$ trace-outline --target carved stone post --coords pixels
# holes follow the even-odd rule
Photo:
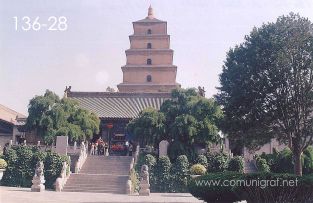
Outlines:
[[[126,186],[126,194],[131,194],[132,192],[132,184],[131,180],[128,180]]]
[[[44,176],[44,165],[42,161],[41,161],[36,164],[35,174],[32,181],[33,185],[32,184],[31,191],[34,192],[41,192],[45,190],[45,186],[44,185],[45,181]]]
[[[150,194],[150,190],[149,177],[148,166],[146,165],[142,165],[141,170],[141,176],[140,183],[139,187],[140,185],[139,195],[142,196],[149,196]]]

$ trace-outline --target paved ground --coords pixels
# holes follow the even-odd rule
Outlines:
[[[187,193],[153,193],[149,196],[143,197],[145,196],[124,195],[120,194],[98,193],[92,193],[70,192],[57,192],[53,191],[37,192],[30,192],[30,188],[24,188],[6,187],[0,186],[0,203],[64,203],[121,203],[134,202],[141,203],[145,202],[154,203],[166,203],[164,202],[173,203],[197,203],[202,202],[191,195]]]

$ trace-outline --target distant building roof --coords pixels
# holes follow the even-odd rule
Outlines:
[[[16,123],[16,118],[26,118],[26,116],[11,109],[1,104],[0,105],[0,119],[8,122],[14,124]]]
[[[139,113],[147,107],[151,107],[159,110],[163,102],[171,98],[171,93],[131,93],[109,92],[67,92],[67,97],[78,101],[81,107],[91,111],[98,115],[101,118],[127,118],[129,119],[137,117]]]

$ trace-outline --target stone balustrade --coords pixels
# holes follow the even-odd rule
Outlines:
[[[71,172],[68,169],[68,167],[71,167],[65,162],[63,162],[63,165],[60,176],[56,179],[56,181],[54,185],[55,185],[55,191],[60,192],[64,189],[63,188],[65,185],[67,181],[70,176]],[[67,172],[67,171],[69,171],[68,175]]]
[[[133,191],[131,179],[131,171],[135,169],[134,168],[136,164],[138,159],[140,149],[138,144],[137,146],[134,153],[133,154],[129,169],[129,179],[126,184],[126,190],[127,194],[132,194]]]
[[[80,148],[79,156],[78,160],[75,165],[75,173],[78,173],[81,169],[83,165],[86,160],[88,152],[87,148],[84,143],[85,142],[82,142]]]

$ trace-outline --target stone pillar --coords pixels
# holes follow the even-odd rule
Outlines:
[[[25,146],[27,145],[26,140],[26,138],[23,143],[24,147]]]
[[[167,149],[168,151],[169,142],[166,140],[162,140],[159,144],[159,157],[163,156],[167,156]]]
[[[77,146],[77,142],[75,140],[74,145],[74,152],[76,152]]]
[[[42,161],[41,161],[36,164],[35,175],[33,177],[31,191],[34,192],[40,192],[45,191],[45,187],[44,185],[45,181],[44,176],[44,165]]]
[[[37,141],[37,145],[39,148],[40,145],[40,141]]]
[[[141,178],[140,183],[139,187],[140,185],[139,195],[142,196],[149,196],[150,194],[150,190],[149,177],[148,166],[146,165],[142,165],[141,170]]]
[[[63,155],[67,155],[68,140],[68,136],[57,136],[56,143],[56,152]]]

